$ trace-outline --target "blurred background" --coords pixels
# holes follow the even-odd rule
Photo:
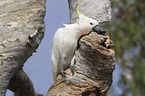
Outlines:
[[[108,96],[145,96],[145,0],[115,0],[113,5],[112,16],[112,21],[104,26],[109,33],[111,37],[115,44],[115,48],[117,60],[116,68],[114,72],[114,74],[119,75],[118,76],[114,76],[114,79],[113,84],[108,94]]]
[[[145,96],[145,0],[114,0],[112,12],[112,17],[113,15],[111,22],[108,23],[103,26],[104,30],[106,30],[109,32],[111,39],[115,42],[116,60],[117,60],[115,70],[113,73],[113,81],[112,86],[107,95],[110,96]],[[63,23],[69,24],[69,12],[67,0],[46,0],[46,6],[47,10],[45,18],[45,22],[46,26],[45,35],[39,47],[36,51],[37,51],[37,53],[33,53],[33,56],[28,59],[24,66],[24,70],[28,75],[32,81],[34,85],[36,92],[41,94],[46,95],[49,88],[53,82],[51,68],[51,63],[50,58],[51,54],[50,50],[51,46],[51,42],[54,34],[58,28],[63,27]],[[8,91],[6,96],[12,96],[12,92]]]

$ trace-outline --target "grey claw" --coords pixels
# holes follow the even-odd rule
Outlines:
[[[61,72],[62,76],[67,77],[66,74],[66,73],[63,69]]]

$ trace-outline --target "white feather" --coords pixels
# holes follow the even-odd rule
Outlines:
[[[76,51],[77,45],[78,39],[79,39],[81,35],[86,34],[88,34],[92,29],[94,27],[99,24],[97,21],[91,18],[87,17],[83,15],[80,15],[78,21],[78,23],[70,24],[64,24],[64,27],[63,28],[59,28],[56,32],[54,36],[52,41],[51,52],[52,54],[51,59],[52,65],[53,79],[55,80],[58,75],[59,75],[61,71],[66,69],[70,67],[70,64],[72,59],[74,55],[75,49]]]

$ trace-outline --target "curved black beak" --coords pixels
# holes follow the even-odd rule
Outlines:
[[[100,31],[100,27],[98,26],[96,26],[91,29],[95,32],[99,32]]]
[[[100,29],[99,25],[98,25],[94,27],[93,26],[92,31],[98,33],[98,34],[102,34],[103,35],[105,31],[104,31],[101,29]]]

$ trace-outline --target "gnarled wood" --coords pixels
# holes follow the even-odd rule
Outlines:
[[[112,82],[112,73],[115,67],[115,54],[113,46],[114,45],[112,41],[110,40],[108,36],[98,35],[98,34],[93,32],[89,35],[84,37],[80,40],[80,47],[75,53],[75,62],[76,60],[75,67],[75,72],[73,76],[70,69],[65,70],[66,74],[67,78],[66,78],[61,75],[59,75],[54,83],[50,88],[48,92],[47,96],[105,96],[108,90],[111,86]]]

